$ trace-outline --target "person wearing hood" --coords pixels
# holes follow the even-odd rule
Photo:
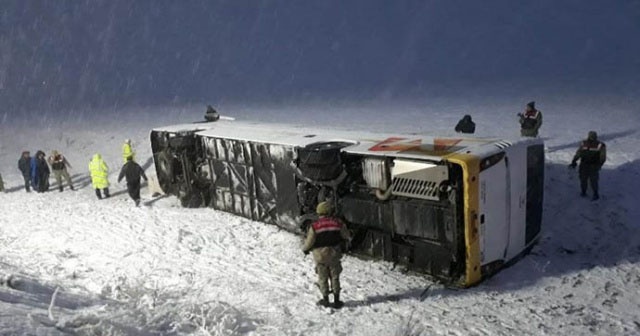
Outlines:
[[[475,132],[475,124],[472,120],[471,116],[469,115],[464,115],[464,117],[459,121],[455,127],[455,131],[459,133],[463,133],[472,134]]]
[[[214,122],[220,119],[220,115],[219,114],[211,105],[207,105],[207,108],[205,114],[205,120],[208,122]]]
[[[109,169],[108,166],[102,158],[100,154],[96,153],[93,157],[88,166],[89,168],[92,184],[95,190],[96,195],[98,199],[103,199],[102,192],[105,198],[110,198],[109,189],[108,173]]]
[[[68,184],[69,188],[74,191],[74,188],[69,174],[67,168],[71,168],[71,166],[67,160],[66,157],[56,150],[53,150],[51,155],[48,159],[48,163],[50,164],[54,174],[60,193],[63,189],[62,179],[64,178]]]
[[[537,137],[539,129],[542,124],[542,113],[535,108],[535,101],[527,103],[526,108],[524,113],[518,113],[519,121],[521,128],[521,136],[526,137]]]
[[[606,145],[602,142],[598,140],[598,134],[594,131],[590,131],[586,140],[583,140],[577,150],[569,167],[573,169],[577,166],[577,161],[580,160],[579,175],[581,191],[581,196],[586,197],[588,184],[590,184],[593,192],[592,200],[599,200],[599,172],[606,160]]]
[[[147,182],[147,178],[142,167],[133,160],[133,157],[128,157],[127,162],[122,168],[118,178],[118,183],[124,178],[126,178],[127,185],[127,189],[130,197],[134,200],[136,206],[139,206],[140,200],[141,177]]]
[[[125,165],[127,162],[129,157],[131,157],[132,161],[135,161],[135,153],[133,150],[132,143],[131,139],[126,139],[122,147],[122,155]]]
[[[49,188],[49,182],[50,170],[47,163],[44,152],[40,150],[35,154],[31,161],[31,173],[32,181],[34,188],[40,193],[47,191]]]
[[[18,162],[18,168],[23,176],[25,188],[26,192],[30,192],[31,182],[31,159],[29,151],[23,151],[21,156]]]

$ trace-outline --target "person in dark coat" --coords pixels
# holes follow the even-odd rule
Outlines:
[[[32,166],[32,177],[35,172],[37,187],[37,191],[41,193],[47,191],[49,187],[49,182],[50,170],[48,164],[46,160],[45,153],[41,151],[36,152],[35,169]],[[34,164],[32,160],[32,165]]]
[[[577,161],[580,160],[579,174],[581,190],[581,196],[586,197],[587,187],[589,183],[593,192],[592,200],[599,200],[599,172],[606,160],[606,147],[604,143],[599,141],[595,131],[590,131],[586,140],[582,141],[580,146],[577,150],[575,155],[569,167],[573,169],[577,166]]]
[[[220,115],[219,114],[211,105],[207,105],[207,108],[205,114],[205,120],[209,122],[213,122],[218,120],[220,119]]]
[[[26,192],[30,192],[31,180],[31,159],[29,151],[23,151],[21,156],[18,162],[18,168],[23,176],[25,188]]]
[[[455,127],[455,131],[459,133],[463,133],[472,134],[475,132],[475,124],[472,120],[471,116],[469,115],[464,115],[464,117],[459,121]]]
[[[131,156],[127,158],[127,162],[122,168],[118,178],[118,182],[121,182],[122,178],[126,178],[127,184],[127,188],[129,195],[134,201],[137,207],[140,203],[140,199],[141,177],[147,182],[147,178],[142,167],[133,160]]]

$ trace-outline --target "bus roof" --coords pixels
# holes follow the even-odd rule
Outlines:
[[[342,149],[343,152],[372,156],[391,157],[436,161],[440,161],[450,154],[459,153],[479,154],[496,151],[510,146],[513,142],[492,138],[460,137],[436,137],[422,134],[408,133],[382,133],[354,130],[333,130],[313,127],[229,120],[220,120],[216,122],[185,124],[157,128],[153,131],[162,131],[175,133],[196,131],[201,136],[301,147],[320,142],[347,142],[353,144]]]

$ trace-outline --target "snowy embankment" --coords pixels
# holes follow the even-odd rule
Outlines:
[[[182,209],[173,197],[153,198],[143,190],[143,207],[135,208],[116,178],[121,164],[120,147],[124,138],[133,138],[139,161],[152,174],[148,131],[155,126],[200,118],[200,112],[170,111],[128,111],[109,121],[106,117],[89,120],[68,120],[41,127],[10,120],[0,125],[0,171],[10,192],[0,195],[0,335],[28,334],[145,335],[174,334],[337,335],[561,335],[635,335],[640,333],[640,213],[636,194],[640,190],[639,111],[631,102],[598,103],[562,99],[538,104],[545,114],[541,135],[548,139],[543,235],[539,244],[523,260],[472,289],[449,290],[418,275],[407,275],[390,263],[345,257],[342,289],[346,307],[332,315],[314,305],[318,297],[312,261],[299,251],[300,238],[278,228],[209,209]],[[473,112],[480,136],[517,136],[515,103],[480,102],[473,104],[434,102],[431,110],[408,106],[378,107],[374,109],[342,107],[338,109],[304,108],[297,110],[227,108],[237,118],[320,125],[329,123],[357,129],[364,127],[384,131],[425,132],[447,135],[461,114]],[[77,192],[24,193],[15,164],[22,149],[61,150],[70,160]],[[591,129],[597,130],[608,146],[609,159],[601,175],[602,199],[596,203],[580,198],[576,172],[566,169],[578,142]],[[86,168],[93,153],[100,152],[111,167],[112,198],[98,202],[91,187]]]

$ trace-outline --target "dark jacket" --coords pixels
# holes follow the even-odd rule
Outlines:
[[[24,177],[30,177],[31,175],[31,157],[27,157],[21,156],[21,157],[18,162],[18,167]]]
[[[139,184],[142,177],[147,182],[147,178],[141,166],[132,160],[129,160],[122,168],[118,178],[118,183],[124,178],[126,178],[127,184]]]
[[[45,158],[40,158],[38,159],[37,160],[37,171],[40,176],[47,176],[50,174],[50,170],[47,162]]]
[[[43,157],[39,158],[39,156],[31,157],[30,164],[30,169],[32,181],[34,185],[37,185],[40,180],[45,177],[48,177],[50,173],[50,170],[45,158]]]
[[[458,132],[472,134],[475,132],[475,124],[472,120],[470,115],[465,115],[457,124],[455,127],[455,131]]]
[[[580,159],[580,166],[590,166],[598,169],[605,163],[606,159],[606,147],[604,143],[597,140],[588,139],[583,141],[580,146],[576,152],[572,161],[574,164]]]
[[[35,157],[33,157],[31,163],[32,181],[33,187],[37,186],[39,191],[44,191],[48,190],[49,186],[49,180],[50,170],[43,151],[38,151]]]

